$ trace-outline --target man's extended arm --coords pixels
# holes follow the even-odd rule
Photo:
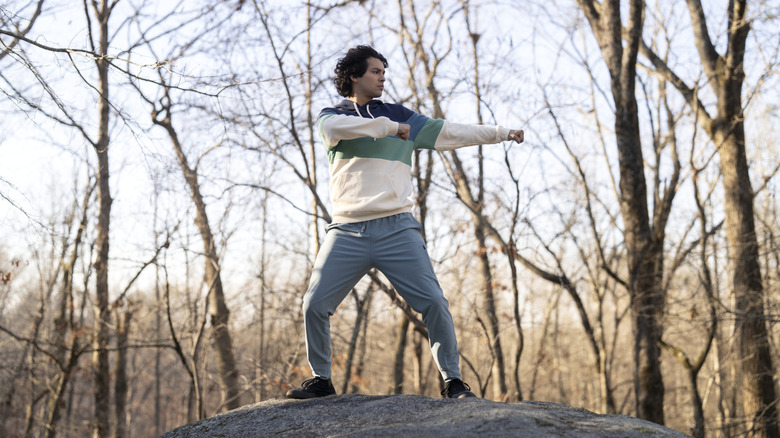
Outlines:
[[[319,117],[318,127],[325,146],[329,148],[334,146],[341,140],[347,140],[362,137],[382,138],[388,136],[396,136],[403,140],[409,140],[411,128],[408,124],[395,122],[386,117],[381,116],[373,119],[336,114]],[[446,121],[445,120],[435,142],[435,150],[449,150],[472,145],[497,143],[503,141],[515,141],[519,143],[523,141],[524,135],[523,130],[512,130],[498,126],[460,124]]]
[[[514,141],[521,143],[524,139],[524,132],[521,130],[512,130],[498,126],[462,124],[444,121],[441,130],[436,139],[434,146],[435,150],[450,150],[462,147],[483,144],[492,144],[504,141]]]

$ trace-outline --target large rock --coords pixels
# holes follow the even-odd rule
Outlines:
[[[455,400],[430,398],[417,395],[372,396],[351,394],[308,400],[271,400],[248,406],[180,427],[161,436],[167,438],[252,437],[279,436],[324,437],[426,437],[438,436],[469,437],[485,436],[540,437],[685,437],[686,435],[653,423],[622,415],[598,415],[586,410],[553,403],[533,402],[500,403],[477,398]]]

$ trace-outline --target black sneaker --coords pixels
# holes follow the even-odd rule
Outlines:
[[[470,391],[469,385],[459,379],[453,379],[445,382],[445,387],[441,394],[444,398],[461,398],[476,397],[476,395]]]
[[[286,398],[301,399],[307,399],[327,396],[337,394],[330,379],[324,379],[319,377],[315,377],[311,379],[305,380],[300,388],[292,389],[286,393]]]

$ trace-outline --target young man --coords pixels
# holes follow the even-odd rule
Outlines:
[[[453,398],[476,397],[461,379],[456,336],[448,304],[436,277],[421,234],[421,225],[412,215],[411,157],[416,148],[447,150],[465,146],[510,141],[523,142],[523,130],[511,130],[497,126],[464,125],[425,117],[397,104],[386,104],[378,100],[384,90],[386,59],[370,46],[356,46],[337,62],[335,84],[340,95],[348,97],[333,108],[323,108],[316,123],[322,140],[327,149],[330,165],[330,193],[333,206],[333,222],[327,228],[327,234],[315,262],[303,305],[307,356],[314,377],[303,382],[302,387],[286,392],[289,398],[312,398],[336,394],[331,381],[330,317],[355,284],[373,267],[382,272],[411,307],[421,314],[429,333],[429,341],[434,360],[445,382],[444,397]]]

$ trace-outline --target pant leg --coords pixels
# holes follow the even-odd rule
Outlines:
[[[453,320],[448,308],[449,304],[444,295],[433,269],[421,232],[421,225],[411,214],[407,213],[377,220],[378,230],[371,229],[374,245],[372,252],[372,263],[387,277],[404,300],[416,311],[421,313],[429,333],[429,342],[433,357],[443,379],[460,378],[459,360],[457,343]]]
[[[331,378],[331,350],[330,317],[349,292],[369,269],[369,241],[362,231],[365,225],[361,224],[338,224],[329,226],[322,246],[316,258],[308,288],[303,301],[303,309],[307,357],[314,376],[325,378]]]

